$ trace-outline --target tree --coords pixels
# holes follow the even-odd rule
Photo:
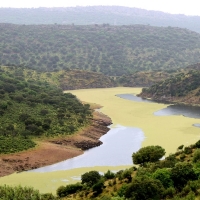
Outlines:
[[[188,181],[189,180],[195,180],[197,179],[197,175],[196,175],[194,170],[192,164],[184,162],[180,163],[178,163],[172,168],[171,173],[171,177],[174,183],[174,186],[179,188],[184,186]]]
[[[125,193],[125,197],[129,199],[139,200],[144,199],[161,199],[162,194],[164,190],[164,189],[160,181],[155,179],[151,179],[151,178],[144,176],[146,177],[138,177],[134,179],[133,180],[131,184],[128,187]]]
[[[157,169],[153,174],[152,177],[155,179],[159,180],[165,188],[173,187],[173,182],[171,178],[171,173],[169,169],[165,168],[161,169]]]
[[[101,174],[100,176],[99,172],[95,171],[91,171],[89,172],[88,172],[82,175],[81,178],[82,184],[84,184],[84,183],[89,186],[93,186],[95,184],[101,179]]]
[[[132,157],[134,165],[135,164],[142,164],[146,162],[155,162],[162,158],[165,154],[165,150],[160,146],[149,146],[141,148],[138,152],[134,153],[133,153]]]

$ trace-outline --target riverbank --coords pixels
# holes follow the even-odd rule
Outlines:
[[[15,172],[20,172],[38,168],[56,163],[71,158],[75,157],[84,153],[84,150],[92,148],[100,145],[103,143],[99,139],[102,135],[106,134],[109,130],[107,126],[111,124],[111,119],[107,116],[101,113],[95,111],[91,120],[91,124],[89,126],[82,129],[77,133],[73,135],[69,136],[65,136],[57,138],[51,139],[47,139],[43,141],[36,141],[38,145],[36,148],[27,151],[6,155],[0,155],[0,177],[6,176]]]

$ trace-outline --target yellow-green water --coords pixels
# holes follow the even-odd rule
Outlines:
[[[136,102],[119,98],[115,96],[117,94],[140,93],[141,88],[110,88],[106,89],[97,89],[79,90],[69,91],[76,95],[82,101],[94,103],[102,105],[104,107],[100,111],[112,118],[113,125],[119,124],[123,126],[136,127],[142,129],[146,137],[142,144],[143,146],[152,145],[160,145],[165,148],[167,154],[172,153],[182,144],[187,145],[194,143],[200,139],[200,129],[191,125],[200,122],[199,119],[188,118],[181,116],[155,116],[152,114],[156,111],[166,107],[164,104],[150,103]],[[108,171],[106,169],[118,170],[123,167],[104,167],[84,168],[65,171],[42,173],[25,173],[15,174],[1,178],[0,179],[0,184],[16,185],[20,184],[23,186],[32,186],[42,192],[51,192],[55,193],[56,188],[60,185],[63,185],[77,181],[69,177],[79,176],[83,173],[92,170]]]

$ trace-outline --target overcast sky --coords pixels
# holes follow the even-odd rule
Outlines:
[[[17,7],[15,8],[24,7],[67,7],[82,6],[103,5],[115,5],[131,7],[143,8],[149,10],[157,10],[166,12],[174,14],[198,15],[200,16],[200,12],[199,5],[200,1],[198,0],[100,0],[48,0],[0,0],[0,7]]]

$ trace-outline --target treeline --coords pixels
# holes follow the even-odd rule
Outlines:
[[[138,71],[164,69],[175,69],[188,66],[190,64],[199,62],[200,52],[200,35],[185,29],[168,27],[167,28],[146,26],[141,25],[125,26],[93,25],[87,26],[65,25],[22,25],[0,24],[0,65],[19,65],[42,71],[57,71],[63,69],[77,69],[98,72],[111,76],[121,76]]]
[[[157,83],[148,88],[143,88],[142,93],[139,95],[145,98],[151,98],[155,100],[163,101],[176,102],[188,103],[193,104],[198,104],[200,103],[199,99],[200,93],[200,72],[198,69],[199,64],[197,64],[187,68],[187,70],[163,81]]]
[[[57,195],[63,199],[69,199],[73,198],[78,200],[83,199],[114,200],[122,200],[161,199],[184,200],[194,200],[200,197],[200,144],[200,140],[194,144],[186,147],[183,145],[179,146],[176,153],[170,155],[164,159],[160,160],[165,154],[165,150],[159,146],[149,146],[141,148],[140,150],[132,155],[133,163],[139,165],[136,167],[131,167],[130,169],[122,170],[116,173],[111,172],[109,170],[103,175],[96,171],[91,171],[86,173],[81,176],[81,183],[71,184],[57,188]]]
[[[77,6],[79,7],[57,8],[0,8],[0,23],[28,24],[55,24],[53,23],[62,24],[89,25],[90,24],[100,24],[123,25],[128,25],[139,24],[155,26],[165,26],[180,27],[189,29],[200,33],[200,23],[199,25],[200,17],[198,16],[189,16],[178,14],[172,14],[156,11],[151,11],[137,8],[133,8],[117,6],[91,6],[85,7]]]
[[[35,145],[31,138],[47,136],[54,136],[62,134],[66,134],[67,135],[72,134],[81,127],[89,123],[89,118],[91,118],[91,113],[90,106],[87,104],[83,105],[75,96],[70,93],[64,93],[59,87],[44,80],[40,77],[38,81],[37,73],[33,71],[26,71],[25,69],[13,67],[1,67],[0,70],[0,123],[1,124],[0,129],[0,153],[11,153],[29,148]]]

